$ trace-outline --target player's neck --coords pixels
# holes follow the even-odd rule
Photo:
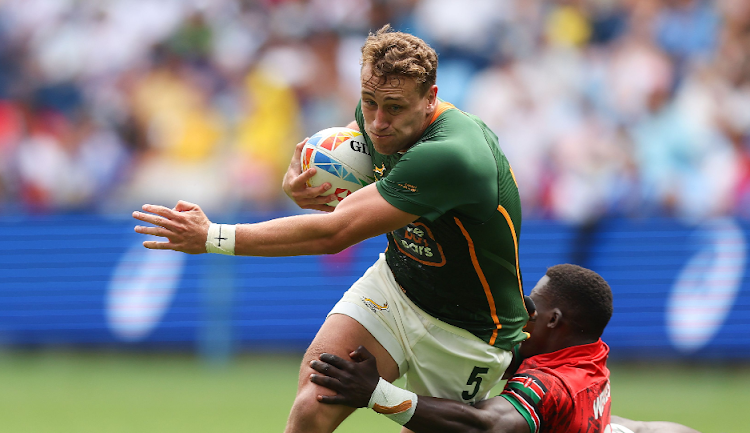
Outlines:
[[[550,352],[555,351],[562,350],[570,347],[594,343],[599,339],[575,333],[566,332],[554,337],[550,339]]]

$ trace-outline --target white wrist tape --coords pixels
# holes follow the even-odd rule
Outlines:
[[[211,223],[208,232],[205,246],[208,253],[215,253],[227,255],[235,255],[235,246],[236,226],[234,225]]]
[[[393,385],[382,378],[380,378],[377,386],[371,396],[368,407],[381,414],[385,415],[392,420],[402,425],[406,424],[412,417],[415,411],[418,397],[415,393],[400,388]]]

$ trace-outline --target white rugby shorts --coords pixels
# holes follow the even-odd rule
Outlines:
[[[486,399],[489,393],[500,381],[512,358],[512,352],[491,346],[469,332],[434,318],[412,303],[397,284],[383,254],[343,296],[328,315],[342,314],[352,317],[365,327],[389,353],[398,364],[400,375],[406,375],[406,388],[418,394],[444,398],[470,403]]]

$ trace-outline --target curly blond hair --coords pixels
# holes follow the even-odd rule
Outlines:
[[[390,25],[386,24],[375,33],[370,33],[362,48],[362,66],[371,66],[372,74],[385,82],[389,77],[402,76],[414,78],[417,82],[422,96],[435,84],[438,64],[437,53],[423,40],[413,35],[401,32],[393,31]]]

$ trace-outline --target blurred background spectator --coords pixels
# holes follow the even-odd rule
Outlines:
[[[349,123],[358,99],[359,49],[366,34],[389,22],[429,41],[440,54],[439,96],[484,119],[498,135],[518,179],[526,217],[559,219],[580,226],[582,244],[601,217],[673,216],[690,222],[721,215],[750,216],[750,2],[737,0],[471,0],[472,8],[451,0],[110,0],[6,0],[0,4],[0,212],[129,212],[147,201],[169,205],[180,199],[198,202],[207,210],[286,210],[292,206],[279,187],[296,143],[322,128]]]

